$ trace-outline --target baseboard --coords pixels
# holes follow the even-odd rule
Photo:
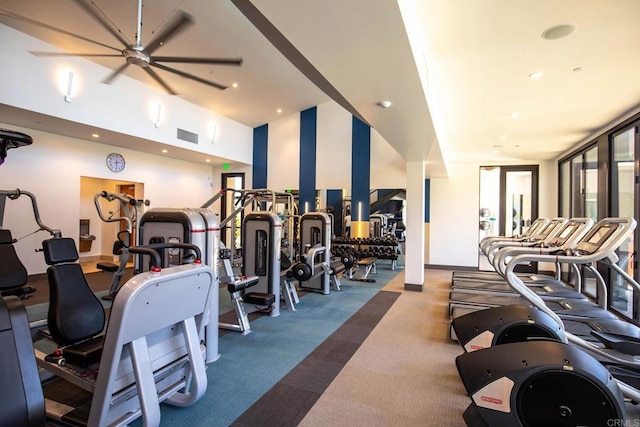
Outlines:
[[[424,267],[426,269],[430,269],[458,271],[479,271],[478,267],[464,266],[441,265],[433,264],[425,264]]]
[[[82,263],[96,262],[105,261],[113,261],[113,256],[111,255],[95,255],[91,256],[80,256],[79,258],[79,262]]]
[[[404,288],[405,290],[409,291],[413,291],[422,292],[424,287],[424,284],[413,284],[405,283]]]
[[[465,271],[476,272],[480,271],[478,267],[462,266],[441,265],[431,264],[424,264],[424,269],[432,269],[454,271]],[[540,270],[536,273],[531,273],[534,274],[547,275],[554,276],[556,272],[547,270]]]

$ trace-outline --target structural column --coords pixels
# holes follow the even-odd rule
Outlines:
[[[407,162],[406,216],[405,265],[405,290],[422,291],[424,284],[425,229],[425,166],[423,161],[418,162]]]

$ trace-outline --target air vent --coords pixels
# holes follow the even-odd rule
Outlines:
[[[181,140],[196,144],[198,144],[198,134],[182,129],[178,128],[177,131],[177,138]]]

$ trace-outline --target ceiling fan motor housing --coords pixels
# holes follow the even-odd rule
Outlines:
[[[124,49],[123,53],[126,59],[127,63],[138,66],[143,67],[148,67],[150,62],[149,56],[147,56],[144,52],[133,49]]]

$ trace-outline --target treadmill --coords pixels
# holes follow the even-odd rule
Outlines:
[[[489,293],[483,294],[471,294],[459,292],[452,292],[450,297],[449,310],[450,318],[454,319],[468,313],[488,308],[509,305],[532,305],[527,295],[534,295],[534,299],[564,319],[571,320],[608,319],[618,319],[615,315],[590,301],[557,298],[538,295],[523,283],[521,278],[509,270],[509,266],[532,260],[539,262],[546,262],[573,263],[586,265],[605,260],[614,265],[618,259],[615,251],[633,232],[637,222],[632,218],[605,218],[596,224],[575,247],[544,255],[525,254],[517,255],[510,261],[506,271],[510,273],[509,284],[517,290],[520,295],[509,296],[493,295]],[[592,270],[596,275],[601,296],[606,296],[606,284],[593,265]],[[518,286],[514,286],[514,280],[517,280]],[[452,338],[454,333],[452,329]]]
[[[494,295],[510,296],[516,294],[515,290],[510,286],[504,278],[504,269],[508,260],[515,255],[528,253],[539,254],[548,254],[567,247],[573,247],[580,241],[593,225],[594,221],[590,218],[573,218],[564,223],[555,237],[548,238],[538,244],[525,247],[510,246],[502,249],[493,257],[494,265],[497,271],[494,275],[496,280],[481,281],[483,280],[457,278],[453,280],[451,292],[479,294],[490,292]],[[575,287],[567,286],[559,277],[561,270],[560,264],[556,262],[556,277],[535,275],[520,275],[521,279],[529,286],[536,289],[536,292],[541,293],[555,294],[556,296],[575,299],[587,299],[580,291],[580,279],[579,270],[574,268],[578,281]]]

